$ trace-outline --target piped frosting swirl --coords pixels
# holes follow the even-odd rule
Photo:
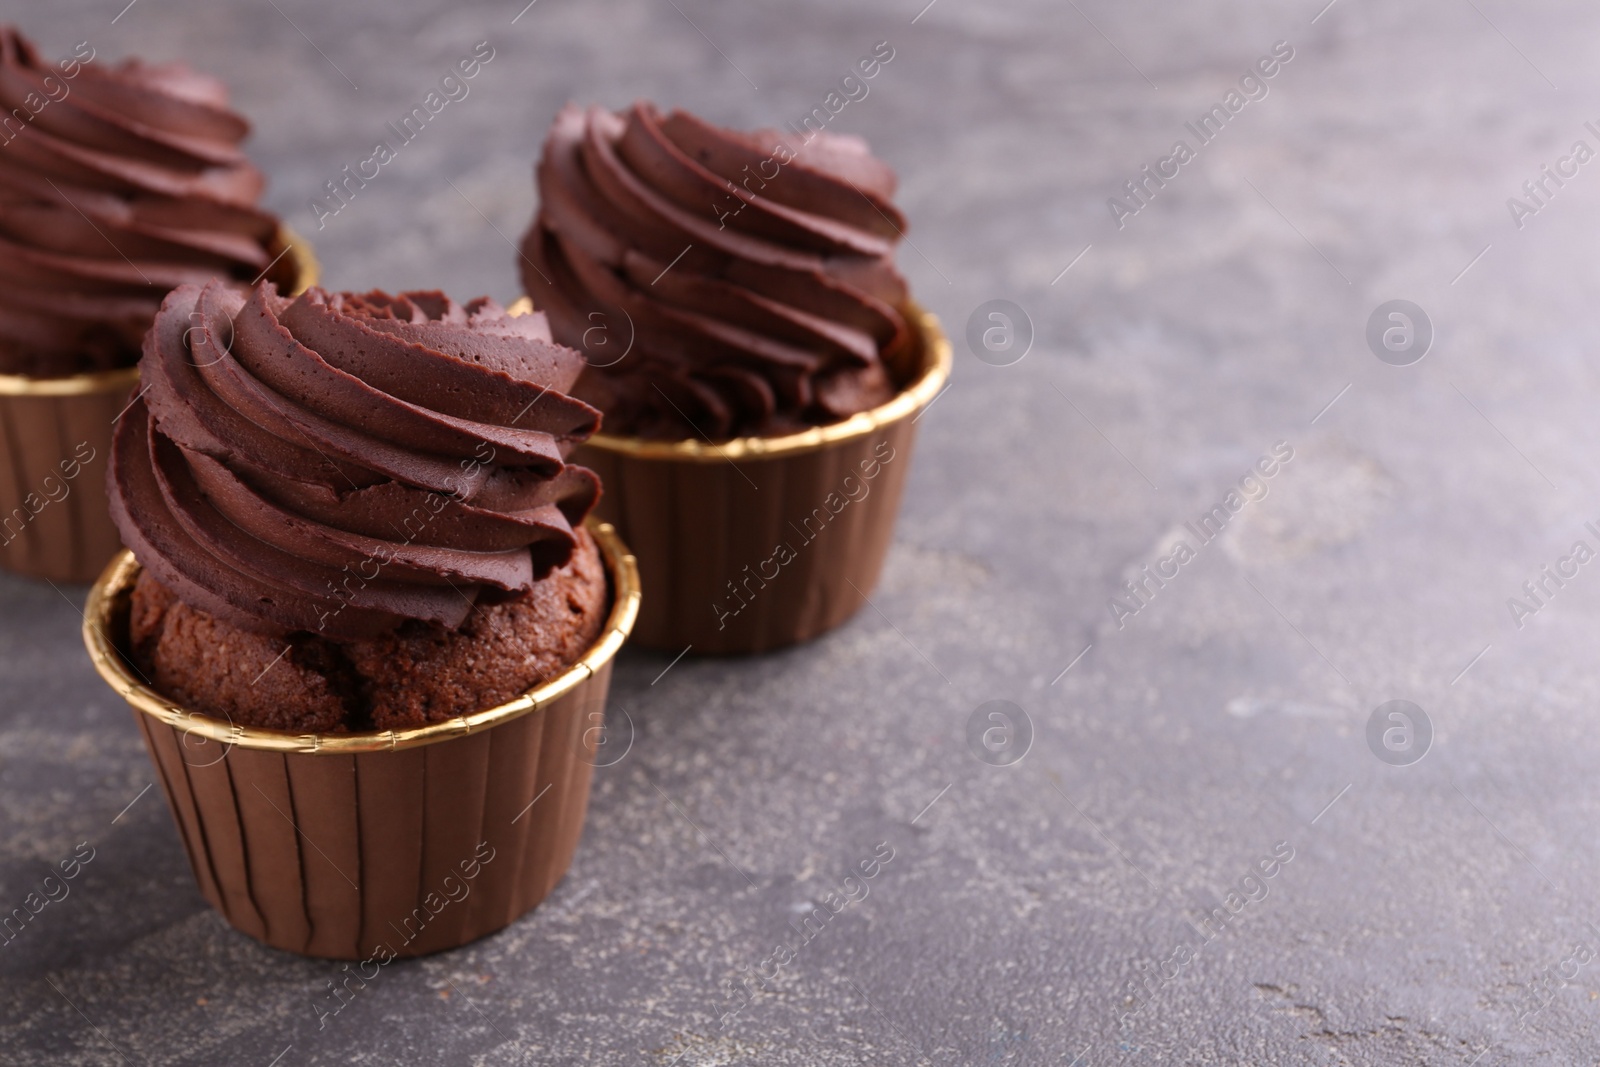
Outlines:
[[[256,207],[265,180],[239,150],[250,125],[230,109],[223,83],[178,64],[151,66],[132,59],[114,67],[94,62],[92,50],[52,65],[12,27],[0,25],[0,372],[50,377],[131,365],[139,358],[140,342],[167,292],[179,285],[224,276],[247,284],[275,265],[274,280],[289,282],[292,262],[273,263],[278,220]]]
[[[666,439],[780,434],[841,419],[886,402],[898,389],[888,370],[910,338],[904,311],[908,293],[892,259],[906,222],[892,203],[895,175],[858,138],[821,132],[806,140],[773,130],[745,133],[714,127],[680,110],[664,115],[646,102],[621,113],[568,106],[556,118],[537,169],[541,208],[522,245],[522,279],[536,306],[548,313],[556,339],[583,351],[590,365],[577,387],[580,396],[606,411],[607,432]]]
[[[578,353],[553,343],[542,315],[512,317],[487,298],[461,306],[438,292],[337,294],[314,288],[290,301],[265,282],[247,294],[214,280],[203,287],[181,286],[166,299],[145,342],[140,396],[118,423],[110,474],[111,512],[126,544],[159,581],[191,605],[245,628],[268,633],[308,632],[351,641],[390,632],[409,619],[457,629],[476,605],[514,597],[570,557],[577,526],[599,497],[594,473],[565,462],[568,452],[598,427],[599,412],[568,395],[584,364]]]

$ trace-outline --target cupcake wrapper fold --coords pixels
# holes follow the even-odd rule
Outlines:
[[[610,675],[609,663],[590,680],[548,706],[485,731],[436,744],[389,752],[331,755],[273,752],[234,747],[219,759],[221,742],[197,742],[183,730],[134,712],[167,795],[202,894],[233,926],[274,948],[310,956],[349,960],[418,956],[462,945],[503,928],[536,906],[560,881],[573,860],[587,806],[595,749],[582,747],[590,712],[603,708]]]
[[[235,927],[269,946],[298,954],[374,964],[455,948],[505,927],[541,902],[565,875],[578,846],[599,746],[613,658],[633,626],[640,600],[635,562],[610,527],[591,522],[611,579],[613,603],[604,632],[578,663],[517,701],[467,717],[403,731],[311,736],[242,728],[177,708],[139,682],[118,647],[126,637],[129,594],[139,569],[128,552],[118,557],[94,586],[86,609],[85,640],[99,673],[132,705],[203,896]]]
[[[109,458],[113,423],[127,403],[138,381],[136,369],[62,379],[33,381],[9,376],[0,377],[0,567],[21,574],[57,582],[86,583],[94,579],[120,546],[120,538],[109,517],[105,497],[105,471]]]
[[[908,388],[889,404],[840,423],[786,438],[749,438],[718,445],[703,442],[663,443],[598,435],[575,453],[573,461],[595,470],[605,489],[596,514],[615,525],[638,557],[646,595],[633,641],[662,651],[726,654],[764,652],[811,639],[851,618],[875,589],[893,533],[916,442],[917,418],[942,388],[950,368],[950,349],[933,315],[913,309],[921,338]]]

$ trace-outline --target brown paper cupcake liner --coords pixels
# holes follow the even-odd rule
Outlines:
[[[910,467],[920,414],[942,391],[951,369],[951,349],[934,315],[913,306],[910,314],[920,339],[904,378],[911,383],[889,403],[841,422],[782,437],[737,439],[715,444],[705,441],[660,442],[595,434],[572,458],[597,472],[605,489],[596,513],[616,526],[637,555],[647,595],[633,638],[638,645],[675,652],[750,653],[775,649],[810,639],[844,622],[860,608],[876,586],[890,542]]]
[[[109,517],[104,482],[114,424],[126,408],[139,380],[136,367],[48,379],[0,374],[0,568],[28,576],[73,583],[93,582],[120,546],[119,536]],[[278,258],[273,269],[297,294],[316,282],[319,267],[309,244],[284,227],[271,249]]]
[[[541,902],[567,872],[581,835],[614,656],[637,619],[640,594],[635,560],[610,525],[590,522],[612,585],[612,606],[602,635],[578,662],[558,677],[509,703],[449,721],[411,729],[336,735],[300,735],[238,726],[179,708],[140,681],[124,654],[131,590],[141,568],[128,552],[121,553],[90,591],[83,637],[99,674],[133,707],[204,897],[236,928],[273,947],[310,956],[362,961],[364,967],[457,947],[503,928]]]

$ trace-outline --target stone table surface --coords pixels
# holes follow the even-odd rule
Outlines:
[[[919,297],[956,336],[954,383],[927,415],[895,543],[872,609],[810,645],[756,659],[706,660],[625,652],[612,695],[634,724],[629,754],[597,775],[584,841],[568,878],[541,908],[500,934],[458,951],[391,967],[321,1030],[313,1007],[339,966],[275,953],[234,932],[202,902],[128,711],[90,670],[78,639],[81,590],[0,578],[0,906],[9,911],[80,841],[96,851],[74,888],[0,952],[0,1060],[9,1065],[746,1064],[1579,1064],[1600,1053],[1596,821],[1600,508],[1596,291],[1600,286],[1600,70],[1591,59],[1600,8],[1551,0],[1119,2],[564,0],[200,3],[195,0],[3,0],[0,7],[55,56],[88,39],[103,57],[181,58],[226,76],[256,127],[251,151],[272,177],[267,202],[317,243],[328,285],[518,295],[512,247],[535,207],[530,165],[551,116],[566,99],[620,106],[644,96],[732,125],[782,124],[819,106],[858,59],[886,40],[895,57],[836,120],[898,168],[911,232],[900,259]],[[482,39],[496,51],[480,78],[345,209],[319,226],[308,202]],[[736,1016],[728,992],[881,842],[894,852],[879,876]],[[967,344],[968,318],[997,298],[1015,302],[1010,348]],[[1368,341],[1369,318],[1395,298],[1423,309],[1393,324],[1394,351]],[[1216,104],[1229,121],[1205,144],[1190,128]],[[1016,705],[984,748],[985,703]],[[1277,47],[1270,80],[1244,77]],[[1195,532],[1219,504],[1223,533]]]

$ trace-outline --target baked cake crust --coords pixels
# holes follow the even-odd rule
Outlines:
[[[129,637],[134,662],[155,688],[186,708],[241,725],[293,732],[335,733],[420,726],[497,706],[556,676],[580,659],[599,637],[609,612],[610,597],[603,561],[588,530],[578,528],[572,560],[533,585],[531,591],[498,604],[478,606],[459,630],[413,621],[388,636],[340,643],[304,631],[281,638],[244,630],[182,602],[146,571],[133,590]]]

